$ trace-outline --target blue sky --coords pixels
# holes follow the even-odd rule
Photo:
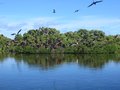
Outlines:
[[[3,34],[8,37],[12,38],[14,37],[9,34],[16,32],[20,29],[22,29],[21,35],[22,34],[26,32],[30,29],[36,29],[43,26],[46,27],[52,27],[57,29],[61,31],[62,32],[73,31],[77,30],[81,28],[90,29],[96,29],[104,31],[107,34],[120,34],[120,11],[119,13],[120,5],[120,0],[103,0],[103,2],[96,5],[92,7],[88,8],[86,7],[93,1],[91,0],[0,0],[0,33]],[[56,13],[54,14],[52,13],[52,9],[56,9]],[[77,9],[81,10],[77,13],[74,13],[74,11]]]

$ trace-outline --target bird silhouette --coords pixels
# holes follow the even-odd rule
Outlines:
[[[94,1],[87,7],[90,7],[97,4],[98,3],[103,2],[103,0],[96,1],[92,0]]]
[[[57,10],[53,9],[53,13],[56,13],[56,11]]]
[[[21,29],[17,32],[17,36],[21,31],[22,29]]]
[[[79,10],[75,10],[74,13],[80,12],[79,11]]]
[[[18,35],[21,31],[23,29],[21,29],[16,33],[18,34],[15,33],[10,34],[12,35]]]
[[[11,35],[16,35],[16,33],[12,33]]]

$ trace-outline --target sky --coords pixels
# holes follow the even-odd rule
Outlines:
[[[18,33],[16,32],[20,29],[22,29],[21,34],[23,34],[27,32],[28,30],[33,29],[37,29],[40,27],[46,27],[55,28],[61,32],[62,33],[70,31],[76,31],[80,29],[99,30],[100,30],[104,31],[107,35],[111,35],[120,34],[120,10],[119,12],[120,6],[120,0],[102,0],[104,1],[93,6],[88,8],[87,6],[92,3],[93,0],[0,0],[0,34],[2,34],[10,38],[12,38],[15,36],[11,36],[11,33]],[[56,13],[52,13],[53,8],[54,9],[56,10]],[[73,12],[78,9],[79,9],[79,12],[75,13]]]

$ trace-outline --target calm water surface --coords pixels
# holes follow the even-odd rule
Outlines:
[[[120,90],[120,55],[6,55],[0,54],[0,90]]]

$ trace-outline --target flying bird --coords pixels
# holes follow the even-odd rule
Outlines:
[[[79,10],[75,10],[74,13],[80,12],[79,11]]]
[[[16,35],[16,33],[12,33],[11,35]]]
[[[15,33],[10,34],[12,35],[18,35],[21,31],[23,29],[21,29],[16,33],[18,34]]]
[[[96,1],[92,0],[94,1],[87,7],[90,7],[97,4],[98,3],[103,2],[103,0]]]
[[[17,32],[17,36],[21,31],[22,29],[21,29]]]
[[[53,13],[56,13],[56,11],[57,10],[53,9]]]

